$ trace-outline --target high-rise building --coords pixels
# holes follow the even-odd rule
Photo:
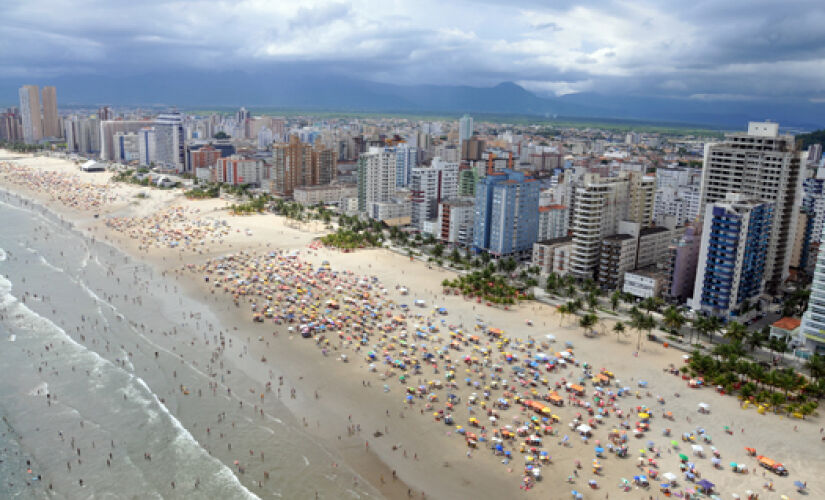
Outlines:
[[[58,113],[56,87],[52,86],[45,86],[42,90],[43,120],[43,136],[50,138],[57,138],[61,136],[59,117]]]
[[[744,302],[755,300],[763,293],[767,279],[769,249],[775,210],[772,204],[736,192],[727,194],[725,200],[708,203],[705,209],[697,271],[691,308],[724,318],[737,317]]]
[[[664,273],[666,277],[666,282],[664,286],[664,296],[673,300],[684,301],[692,297],[696,276],[696,272],[701,242],[700,232],[698,226],[687,226],[683,235],[668,247],[668,254],[664,266]]]
[[[463,142],[472,138],[474,131],[474,126],[472,117],[468,115],[464,115],[459,121],[459,144],[463,143]]]
[[[538,205],[540,185],[536,180],[516,171],[506,169],[484,177],[479,181],[476,190],[474,238],[473,246],[476,251],[484,250],[497,257],[504,256],[529,257],[538,234]]]
[[[267,127],[262,127],[258,132],[257,137],[258,149],[262,151],[267,149],[271,145],[273,141],[273,135],[272,130]]]
[[[396,154],[396,187],[405,187],[409,185],[411,181],[411,175],[413,168],[418,167],[418,149],[403,143],[395,146]]]
[[[0,114],[0,140],[7,141],[13,143],[23,141],[22,130],[22,126],[20,114],[17,108],[9,108],[4,112]]]
[[[243,185],[260,186],[262,175],[261,162],[254,159],[249,159],[239,155],[234,155],[227,158],[218,158],[216,168],[216,177],[217,182],[235,185]]]
[[[43,137],[43,128],[41,116],[39,89],[37,85],[25,85],[19,89],[20,108],[22,120],[23,138],[25,143],[32,144],[39,142]]]
[[[170,112],[158,115],[154,121],[155,137],[155,164],[162,168],[182,172],[185,167],[185,159],[184,155],[185,147],[185,143],[183,125],[183,118],[181,114],[177,112]]]
[[[424,222],[437,219],[439,206],[442,200],[457,197],[458,189],[458,163],[443,162],[440,158],[433,158],[431,166],[427,167],[416,167],[412,169],[410,188],[412,208],[411,221],[412,225],[420,231],[424,231]]]
[[[474,216],[475,211],[474,209],[475,201],[473,197],[459,197],[443,201],[439,205],[439,221],[440,233],[438,236],[442,241],[446,243],[463,247],[469,247],[473,242]]]
[[[820,143],[815,143],[810,146],[808,150],[807,159],[807,163],[816,165],[821,161],[823,152],[823,145]]]
[[[378,202],[390,202],[396,191],[396,151],[391,148],[371,148],[368,152],[360,155],[358,161],[358,208],[360,212],[367,212],[370,204]]]
[[[98,109],[97,118],[101,121],[114,120],[115,117],[114,114],[109,106],[103,106]]]
[[[90,118],[89,121],[94,120],[95,123],[99,123],[99,128],[96,134],[98,137],[99,146],[97,150],[100,151],[100,158],[103,160],[114,161],[116,150],[114,139],[115,133],[138,132],[143,128],[150,124],[150,122],[140,120],[122,120],[100,121],[95,118]]]
[[[209,144],[208,144],[197,147],[188,150],[189,162],[189,171],[195,173],[198,168],[208,168],[216,166],[218,159],[226,155],[222,154],[222,152]]]
[[[115,160],[119,162],[124,162],[128,163],[132,161],[138,161],[140,149],[139,146],[139,135],[134,132],[119,132],[114,135],[115,155]]]
[[[139,163],[143,166],[150,166],[155,163],[156,155],[156,136],[154,127],[143,127],[138,131],[139,141]]]
[[[292,196],[295,188],[299,186],[310,186],[328,184],[335,180],[337,176],[337,156],[334,150],[327,148],[318,140],[314,146],[301,142],[298,136],[292,135],[288,144],[278,144],[273,147],[272,154],[271,192],[286,196]]]
[[[804,338],[806,347],[810,348],[813,352],[821,354],[825,353],[825,246],[820,243],[813,280],[811,287],[811,292],[808,303],[808,308],[803,316],[801,327],[801,334]],[[825,240],[825,233],[820,236],[820,241]]]
[[[485,149],[485,142],[484,140],[469,138],[461,142],[461,160],[476,161],[481,160]]]
[[[573,253],[571,257],[571,273],[580,278],[594,278],[601,253],[601,242],[604,238],[618,233],[619,223],[623,221],[635,223],[642,227],[648,227],[652,224],[653,200],[655,189],[655,179],[645,176],[638,172],[623,171],[616,177],[604,178],[592,173],[585,174],[581,183],[575,186],[572,193],[573,209],[569,227],[573,237]]]
[[[764,274],[767,280],[766,291],[774,295],[788,274],[790,260],[798,213],[796,208],[801,202],[802,170],[803,161],[793,136],[779,134],[779,124],[768,122],[750,122],[747,133],[728,134],[723,142],[706,144],[705,149],[701,196],[701,214],[705,214],[705,207],[714,202],[724,201],[727,193],[737,192],[759,201],[773,204],[773,213]]]
[[[567,236],[569,219],[569,209],[566,205],[555,204],[544,206],[539,206],[539,219],[538,226],[537,241],[542,241],[561,238]]]
[[[312,180],[313,185],[328,185],[335,181],[337,177],[337,153],[332,149],[324,146],[317,140],[312,150],[311,162],[313,175]]]

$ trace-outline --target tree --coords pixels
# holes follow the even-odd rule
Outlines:
[[[724,337],[733,341],[740,342],[744,340],[748,336],[748,332],[746,327],[742,324],[736,321],[732,321],[728,323],[725,332]]]
[[[815,353],[805,362],[804,367],[809,371],[810,375],[814,380],[818,380],[822,378],[825,373],[825,359],[820,355]]]
[[[594,310],[598,303],[598,296],[594,291],[590,291],[590,292],[587,296],[587,302],[590,309],[590,310]]]
[[[215,139],[222,140],[231,138],[231,136],[225,132],[224,131],[220,131],[213,135],[214,140]]]
[[[562,304],[557,307],[557,311],[560,315],[560,321],[559,325],[560,327],[566,315],[570,313],[570,311],[567,305],[568,304]]]
[[[617,321],[614,325],[612,329],[616,334],[617,336],[617,341],[619,338],[621,334],[622,336],[625,332],[625,325],[621,321]]]
[[[617,290],[611,294],[610,299],[611,307],[612,311],[615,311],[618,306],[620,301],[621,301],[621,292]]]
[[[453,251],[451,252],[450,259],[453,263],[453,264],[457,264],[461,262],[461,256],[457,248],[453,248]]]
[[[687,320],[677,307],[670,306],[664,311],[663,318],[663,325],[667,328],[675,335],[680,335],[680,331],[682,327]]]
[[[591,313],[587,313],[579,319],[579,324],[584,330],[586,336],[590,330],[591,331],[592,327],[598,322],[598,318],[595,314]]]
[[[711,343],[713,343],[713,339],[714,335],[722,330],[723,325],[721,321],[718,317],[714,316],[709,316],[707,319],[707,334]]]
[[[444,247],[442,244],[438,243],[433,246],[432,251],[432,255],[437,258],[441,257],[443,255]]]
[[[751,352],[760,347],[764,345],[767,340],[768,336],[764,331],[760,331],[750,331],[747,336],[745,340],[745,344],[750,348]]]

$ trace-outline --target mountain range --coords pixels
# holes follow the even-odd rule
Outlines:
[[[788,99],[773,101],[758,99],[747,100],[703,99],[653,96],[582,93],[559,96],[540,96],[514,83],[506,82],[490,87],[388,84],[331,75],[322,76],[305,72],[275,72],[257,73],[206,71],[188,71],[183,74],[147,74],[127,76],[90,75],[57,77],[44,81],[19,81],[0,77],[0,101],[14,106],[18,87],[23,84],[56,85],[60,105],[153,105],[208,109],[219,107],[235,107],[330,111],[426,114],[455,114],[468,113],[529,116],[560,119],[564,118],[625,120],[689,125],[723,129],[743,129],[749,120],[775,120],[785,128],[804,131],[821,128],[825,121],[825,103]]]

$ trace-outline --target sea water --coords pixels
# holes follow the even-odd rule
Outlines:
[[[229,381],[208,362],[214,348],[206,345],[221,327],[207,306],[182,295],[169,279],[102,242],[95,241],[49,211],[0,190],[0,444],[0,488],[3,498],[297,498],[367,498],[379,495],[362,480],[354,487],[354,473],[344,466],[331,471],[332,454],[305,434],[288,410],[277,401],[267,403],[265,416],[251,411],[253,400],[241,407],[236,394],[225,390]],[[184,396],[182,387],[205,388],[211,381],[217,390]],[[231,376],[234,383],[252,384],[237,370]]]

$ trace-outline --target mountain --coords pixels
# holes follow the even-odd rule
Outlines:
[[[20,85],[27,83],[57,86],[60,105],[162,105],[188,108],[247,107],[354,112],[439,113],[455,114],[468,113],[649,121],[740,129],[750,120],[776,119],[782,126],[806,130],[821,128],[825,114],[825,103],[786,100],[781,102],[713,100],[644,96],[611,95],[584,93],[553,97],[539,96],[511,82],[505,82],[492,87],[386,84],[327,74],[318,74],[316,70],[304,68],[263,72],[215,71],[189,71],[166,74],[147,74],[128,76],[91,75],[59,77],[40,82],[19,81],[0,77],[0,94],[9,105],[13,105]]]

